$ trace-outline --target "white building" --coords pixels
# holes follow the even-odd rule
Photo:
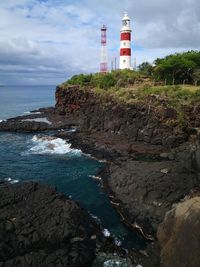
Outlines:
[[[122,69],[132,69],[131,64],[131,32],[130,19],[125,11],[122,21],[122,27],[120,33],[120,57],[119,68]]]

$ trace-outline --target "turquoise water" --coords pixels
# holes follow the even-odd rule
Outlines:
[[[140,248],[144,246],[143,241],[139,239],[135,233],[126,228],[121,222],[117,213],[110,204],[108,198],[101,188],[101,183],[92,178],[102,168],[102,164],[96,160],[89,157],[78,150],[71,149],[69,144],[59,138],[55,139],[49,140],[47,134],[52,135],[47,133],[41,135],[37,134],[0,133],[0,179],[9,178],[21,181],[31,180],[38,181],[55,186],[60,191],[71,196],[71,198],[77,201],[93,215],[99,219],[103,227],[107,229],[116,239],[121,241],[123,246],[127,248]],[[55,86],[42,86],[40,87],[20,87],[0,88],[0,119],[5,119],[12,116],[20,115],[30,110],[46,106],[52,106],[54,103],[54,98]]]

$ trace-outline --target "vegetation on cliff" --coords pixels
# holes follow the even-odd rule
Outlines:
[[[135,85],[129,85],[129,87],[122,87],[114,86],[106,88],[94,87],[90,86],[91,91],[95,94],[102,99],[105,99],[105,104],[107,101],[107,99],[112,99],[116,102],[124,104],[143,104],[147,105],[151,108],[153,108],[159,112],[166,108],[172,108],[177,113],[176,118],[167,120],[166,123],[172,126],[177,122],[181,128],[185,127],[187,124],[187,119],[185,113],[186,107],[192,107],[200,104],[200,87],[182,85],[170,86],[152,86],[151,82],[147,83]],[[79,90],[88,90],[88,86],[78,86]],[[71,85],[67,83],[61,85],[61,88],[69,88]],[[104,77],[107,75],[103,75],[97,74],[100,76]]]
[[[130,70],[117,70],[110,73],[103,74],[99,73],[91,74],[85,74],[76,75],[64,83],[60,85],[63,89],[71,85],[78,85],[82,90],[89,88],[93,90],[97,94],[103,96],[111,96],[123,102],[131,103],[139,100],[143,100],[150,96],[154,96],[158,99],[166,100],[169,104],[176,107],[179,103],[184,104],[192,104],[200,101],[200,87],[191,85],[164,85],[157,83],[156,85],[152,79],[138,72]]]
[[[109,88],[113,86],[117,88],[122,87],[127,87],[143,83],[150,82],[154,85],[158,84],[163,85],[172,85],[185,84],[198,85],[200,82],[200,51],[189,51],[182,53],[178,53],[166,56],[166,57],[161,59],[159,58],[155,60],[153,65],[147,62],[144,62],[138,66],[138,71],[130,70],[116,70],[106,74],[99,74],[101,73],[83,75],[85,74],[75,75],[65,83],[69,84],[78,84],[82,86],[86,86],[97,87],[103,89]]]
[[[130,104],[137,102],[147,102],[155,106],[166,106],[174,108],[176,111],[178,120],[181,126],[185,126],[184,110],[184,106],[193,105],[196,103],[200,103],[200,87],[197,86],[200,79],[200,52],[196,51],[190,51],[183,53],[177,53],[173,55],[166,56],[165,58],[155,60],[154,65],[145,62],[140,65],[139,66],[137,71],[131,70],[115,70],[105,74],[98,73],[92,74],[84,74],[76,75],[61,85],[62,88],[66,88],[72,85],[78,85],[81,90],[90,88],[96,95],[103,97],[111,97],[117,101]]]
[[[117,71],[113,71],[110,73],[103,74],[101,73],[89,74],[85,74],[75,75],[70,79],[66,82],[64,84],[68,85],[68,84],[72,85],[89,86],[94,88],[107,89],[113,87],[119,88],[120,87],[126,87],[130,85],[134,85],[135,82],[140,78],[141,78],[141,75],[135,71],[129,70],[115,70]]]
[[[182,84],[186,83],[193,84],[198,84],[200,81],[200,51],[189,51],[182,53],[178,53],[166,56],[166,57],[161,59],[159,58],[155,60],[153,65],[147,62],[145,62],[138,66],[139,73],[147,75],[158,81],[162,81],[166,84]]]
[[[153,74],[156,79],[161,80],[167,80],[167,82],[172,84],[177,83],[175,84],[184,83],[194,83],[200,81],[200,52],[198,51],[190,51],[182,53],[177,53],[173,55],[166,56],[165,58],[155,60],[155,65],[153,69]]]

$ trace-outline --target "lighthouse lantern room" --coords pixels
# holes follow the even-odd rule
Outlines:
[[[119,68],[122,69],[132,69],[131,64],[131,32],[130,19],[125,11],[122,21],[122,27],[120,33],[120,57]]]

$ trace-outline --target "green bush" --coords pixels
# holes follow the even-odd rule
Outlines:
[[[168,85],[169,84],[183,84],[184,82],[188,83],[192,83],[195,81],[199,81],[200,79],[199,71],[200,67],[200,51],[190,51],[182,53],[178,53],[166,56],[165,58],[155,60],[154,64],[155,64],[153,71],[154,78],[158,80],[167,80]]]
[[[103,89],[107,89],[108,88],[116,85],[116,81],[112,74],[110,73],[108,73],[102,74],[101,73],[93,77],[92,84],[93,86],[98,87]]]
[[[109,73],[105,73],[85,74],[75,75],[68,80],[65,84],[70,84],[75,85],[86,86],[97,87],[103,89],[107,89],[114,86],[117,87],[122,87],[120,86],[126,87],[129,85],[134,84],[135,81],[139,75],[138,73],[132,70],[116,70]]]
[[[75,85],[77,84],[82,86],[90,84],[92,78],[92,74],[87,75],[81,74],[80,75],[76,75],[72,76],[73,77],[66,82],[69,84]]]

